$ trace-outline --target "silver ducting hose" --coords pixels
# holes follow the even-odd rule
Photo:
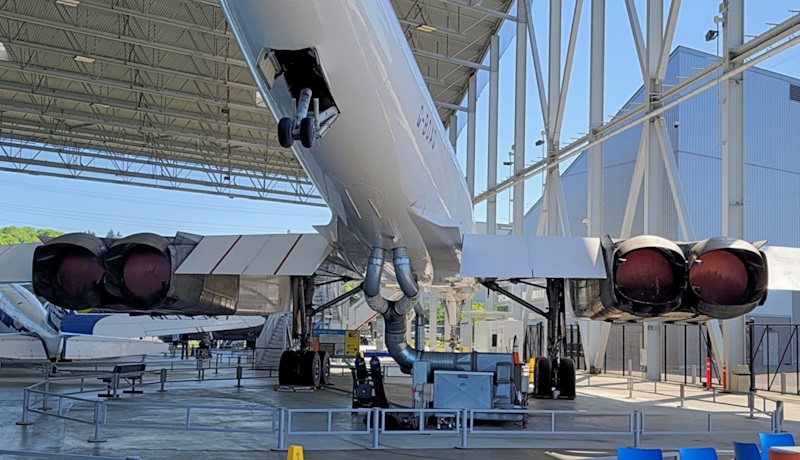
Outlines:
[[[401,299],[397,301],[395,305],[395,309],[399,315],[404,316],[410,311],[414,308],[416,311],[416,307],[419,303],[420,292],[418,291],[417,295],[413,297],[408,297],[404,295]]]
[[[384,248],[376,247],[372,249],[369,259],[363,288],[364,294],[368,297],[375,297],[380,295],[380,288],[384,262]]]
[[[368,306],[373,310],[381,314],[385,313],[389,307],[388,301],[382,298],[380,294],[380,287],[384,263],[384,248],[376,247],[372,249],[368,263],[367,271],[363,287],[364,292]]]
[[[385,326],[385,343],[390,354],[405,372],[409,372],[415,361],[426,361],[430,363],[430,371],[441,370],[473,370],[474,353],[430,352],[421,351],[410,346],[406,341],[406,323],[404,315],[400,315],[394,306],[390,307],[383,315]]]
[[[417,302],[414,308],[415,312],[415,325],[416,329],[415,334],[415,348],[418,350],[423,350],[424,346],[424,310],[420,302]]]
[[[393,264],[395,268],[396,276],[399,285],[403,293],[406,297],[415,299],[419,296],[420,290],[413,276],[410,264],[407,248],[403,247],[398,247],[393,250]],[[409,308],[413,307],[413,303]]]

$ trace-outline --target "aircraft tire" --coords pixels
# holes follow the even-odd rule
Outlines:
[[[307,351],[299,354],[300,362],[299,385],[319,387],[322,371],[320,356],[317,352],[311,351]]]
[[[562,358],[557,371],[558,373],[558,383],[557,385],[560,399],[574,399],[576,395],[576,378],[574,360],[567,358]]]
[[[313,147],[314,139],[314,129],[315,129],[313,117],[306,117],[301,120],[300,129],[300,139],[302,144],[304,148],[309,148]]]
[[[330,358],[327,351],[321,350],[317,352],[319,354],[321,363],[321,371],[320,384],[327,385],[331,384],[330,365]]]
[[[534,397],[539,398],[552,398],[552,370],[550,361],[545,357],[538,357],[535,359],[534,370]]]
[[[279,373],[278,377],[279,381],[279,385],[295,385],[298,381],[298,355],[295,351],[287,350],[281,354],[281,357],[279,363]]]
[[[292,135],[293,125],[293,120],[287,117],[284,117],[279,121],[278,126],[278,133],[279,143],[282,147],[286,148],[290,148],[293,144],[294,140]]]

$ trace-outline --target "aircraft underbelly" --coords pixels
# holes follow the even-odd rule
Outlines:
[[[384,1],[308,0],[242,1],[222,2],[249,59],[257,58],[263,49],[282,50],[314,49],[340,114],[329,132],[309,150],[295,143],[293,150],[333,212],[350,232],[367,247],[380,246],[388,249],[399,246],[408,246],[414,271],[422,282],[432,282],[436,263],[431,254],[454,253],[460,245],[460,235],[474,230],[471,205],[465,183],[432,102],[389,3]],[[287,84],[280,76],[269,89],[259,80],[275,118],[294,117],[294,108]],[[427,240],[410,216],[411,205],[436,217],[436,222],[456,231],[441,232],[453,238]],[[452,263],[440,265],[452,272]]]

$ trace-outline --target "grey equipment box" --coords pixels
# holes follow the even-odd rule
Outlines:
[[[441,409],[493,409],[494,386],[493,384],[494,372],[443,371],[435,371],[434,382],[434,408]]]

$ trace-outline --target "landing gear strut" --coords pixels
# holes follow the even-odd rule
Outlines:
[[[282,353],[279,365],[279,385],[318,386],[330,384],[330,357],[325,350],[316,351],[312,350],[312,320],[315,315],[362,291],[361,285],[345,293],[321,306],[314,308],[312,302],[315,286],[315,277],[298,277],[291,277],[293,314],[292,338],[299,341],[298,349],[287,350]]]
[[[516,302],[546,318],[548,327],[547,356],[535,358],[534,367],[534,383],[533,396],[539,398],[574,399],[576,395],[576,388],[575,366],[573,360],[563,357],[566,341],[565,327],[566,323],[565,279],[547,278],[546,290],[549,309],[545,312],[540,309],[498,285],[495,280],[483,280],[482,284],[491,290],[504,294]]]
[[[282,118],[278,124],[278,135],[280,145],[285,148],[290,148],[296,139],[300,141],[304,148],[311,148],[317,135],[317,127],[316,122],[319,118],[318,107],[316,107],[313,116],[309,116],[309,106],[311,101],[312,91],[308,88],[303,88],[300,92],[300,96],[297,102],[295,121],[288,117]],[[314,106],[319,106],[317,101]]]

